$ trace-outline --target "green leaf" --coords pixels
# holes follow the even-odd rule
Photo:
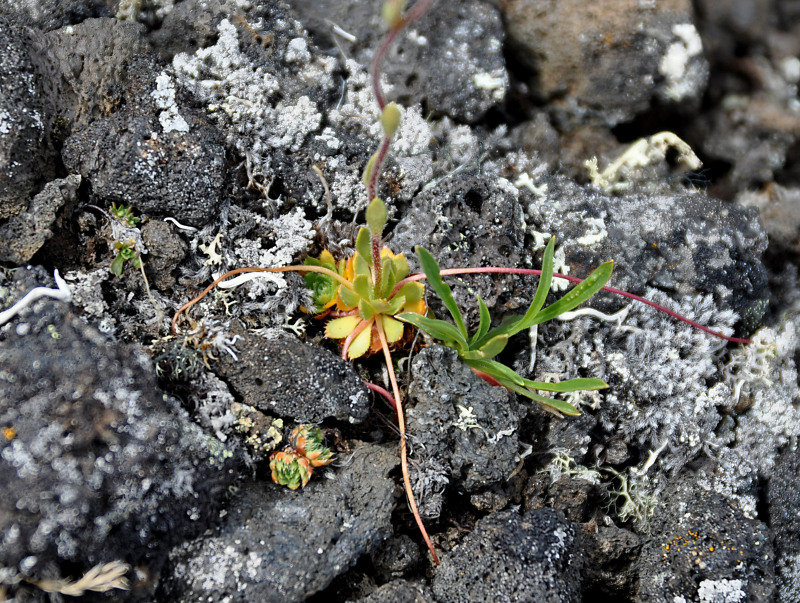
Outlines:
[[[395,315],[395,318],[408,323],[419,329],[424,331],[434,338],[440,340],[445,345],[455,349],[460,352],[468,349],[466,340],[458,329],[451,324],[445,321],[430,318],[414,312],[406,312]]]
[[[403,296],[406,303],[413,303],[419,301],[424,296],[424,286],[417,282],[408,282],[399,289],[394,297]]]
[[[382,200],[376,197],[370,203],[366,210],[366,220],[369,230],[373,236],[381,237],[386,224],[388,216],[388,212],[386,206]],[[397,118],[399,123],[399,111]],[[383,112],[386,113],[386,107]],[[394,110],[397,110],[396,105]]]
[[[121,275],[123,271],[125,259],[121,253],[118,253],[112,262],[110,266],[110,271],[117,276]]]
[[[564,393],[578,391],[587,391],[604,389],[609,387],[607,383],[600,379],[594,378],[576,378],[556,383],[552,383],[540,382],[524,379],[524,386],[531,389],[544,391]]]
[[[528,326],[528,327],[545,322],[573,309],[585,301],[589,299],[603,287],[609,280],[613,271],[613,261],[609,261],[596,268],[586,279],[577,285],[568,292],[563,297],[540,312]]]
[[[383,298],[387,298],[391,292],[392,289],[398,281],[395,276],[394,269],[394,262],[392,262],[391,258],[383,257],[381,263],[381,275],[380,292],[376,292],[378,297]]]
[[[500,325],[481,337],[487,339],[502,334],[506,334],[510,337],[538,323],[536,319],[544,304],[550,289],[552,280],[555,237],[552,237],[548,243],[544,253],[541,274],[534,297],[528,309],[524,315],[505,318]],[[481,338],[477,338],[476,343],[482,343]]]
[[[359,230],[356,240],[356,248],[357,252],[367,263],[370,268],[372,265],[372,237],[368,229],[361,227]],[[355,272],[360,272],[357,268]]]
[[[491,318],[487,307],[485,303],[479,295],[477,296],[479,307],[479,324],[478,329],[470,340],[469,344],[471,349],[475,346],[474,345],[484,337],[488,331],[491,323]]]
[[[416,251],[424,272],[431,287],[447,308],[453,319],[465,343],[469,337],[460,311],[452,294],[451,287],[442,281],[440,271],[438,264],[431,254],[421,246],[417,246]]]
[[[515,384],[521,387],[524,385],[524,379],[509,367],[496,361],[489,359],[471,359],[466,361],[469,366],[483,372],[499,381],[504,380]]]
[[[564,401],[537,394],[529,390],[518,386],[514,384],[507,385],[506,383],[501,383],[505,386],[519,394],[529,398],[544,406],[551,408],[569,416],[580,416],[581,413],[572,405]]]
[[[354,291],[348,288],[343,285],[340,285],[338,291],[338,295],[343,304],[350,308],[357,307],[361,299]]]
[[[350,315],[347,316],[335,318],[327,322],[325,329],[325,336],[331,339],[341,339],[347,337],[361,322],[361,317],[354,315]]]
[[[461,354],[462,358],[466,360],[473,359],[488,359],[492,358],[501,352],[506,347],[509,338],[508,335],[503,334],[492,338],[479,348],[470,350]]]
[[[364,320],[369,320],[373,318],[376,313],[376,310],[370,302],[362,298],[359,302],[358,307],[359,313]]]
[[[363,299],[370,300],[374,297],[369,277],[363,274],[359,274],[353,278],[353,288],[357,294]]]

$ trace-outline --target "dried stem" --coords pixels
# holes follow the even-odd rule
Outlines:
[[[353,290],[352,284],[339,274],[321,266],[298,265],[296,266],[289,266],[269,268],[253,267],[245,267],[229,271],[216,279],[197,296],[179,308],[173,317],[171,324],[171,329],[174,334],[177,334],[177,321],[181,313],[182,313],[204,298],[208,293],[220,283],[230,277],[244,273],[263,272],[268,273],[293,272],[315,272],[329,276],[335,279],[348,289]]]
[[[404,484],[409,506],[424,540],[436,565],[440,563],[439,559],[428,535],[417,507],[412,488],[408,469],[407,448],[404,414],[399,390],[390,352],[382,323],[382,319],[379,314],[376,318],[376,327],[383,352],[395,401],[395,406],[400,434],[401,456],[401,466]]]

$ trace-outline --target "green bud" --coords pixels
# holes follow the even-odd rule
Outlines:
[[[389,28],[395,28],[400,26],[403,21],[403,16],[405,9],[405,0],[386,0],[383,5],[382,10],[382,18]]]
[[[366,209],[366,219],[368,228],[373,236],[381,236],[386,224],[388,217],[388,212],[386,206],[382,200],[377,197],[375,197]]]
[[[365,186],[369,186],[369,182],[371,177],[374,170],[375,163],[377,159],[377,151],[370,158],[365,169],[362,177],[362,181]]]
[[[383,109],[381,117],[381,122],[385,135],[390,138],[395,134],[399,126],[401,118],[401,113],[398,105],[394,102],[390,102]]]

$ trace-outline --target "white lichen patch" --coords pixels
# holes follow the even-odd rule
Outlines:
[[[294,151],[299,149],[308,134],[317,130],[322,120],[322,116],[313,102],[306,96],[301,96],[294,105],[285,106],[281,102],[276,109],[276,120],[272,127],[273,134],[268,139],[269,144],[276,148],[287,147]]]
[[[328,116],[331,122],[359,134],[365,134],[377,141],[381,139],[383,134],[378,107],[370,85],[368,72],[356,61],[348,60],[345,67],[349,73],[344,100],[340,107],[330,111]],[[415,155],[426,152],[429,148],[433,135],[431,128],[423,116],[420,106],[409,107],[401,107],[401,125],[392,144],[392,152],[394,156]],[[384,83],[384,89],[388,94],[392,88]]]
[[[586,233],[580,237],[576,238],[575,241],[578,245],[587,246],[593,245],[605,239],[608,234],[606,229],[604,220],[600,218],[585,217],[582,222],[587,228]]]
[[[690,62],[702,53],[702,40],[695,26],[690,23],[674,24],[671,31],[677,39],[669,45],[666,52],[662,57],[659,63],[659,72],[666,80],[665,96],[675,101],[679,101],[693,94],[697,85],[696,77],[692,77],[690,66]]]
[[[175,100],[176,92],[173,80],[169,75],[162,71],[156,79],[156,89],[151,92],[151,96],[154,100],[157,107],[162,110],[159,114],[159,121],[165,133],[174,131],[185,132],[189,132],[189,125],[180,114]]]

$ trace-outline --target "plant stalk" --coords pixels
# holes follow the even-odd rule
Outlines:
[[[438,556],[428,535],[417,507],[412,488],[408,469],[407,448],[404,414],[399,390],[390,352],[382,323],[382,318],[379,314],[375,319],[377,332],[380,339],[394,397],[400,435],[401,455],[401,466],[404,484],[409,506],[424,540],[436,565],[440,563]]]

